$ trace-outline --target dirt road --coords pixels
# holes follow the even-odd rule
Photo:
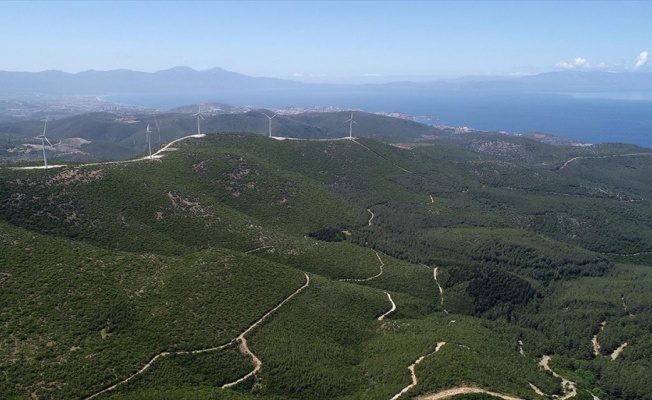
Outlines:
[[[433,394],[424,396],[417,398],[420,400],[440,400],[449,398],[463,394],[472,394],[481,393],[488,394],[492,396],[501,398],[505,400],[522,400],[519,398],[510,396],[497,393],[474,387],[458,387]]]
[[[391,309],[379,317],[378,318],[379,321],[383,320],[388,315],[396,310],[396,305],[393,300],[390,294],[386,292],[385,292],[391,304]]]
[[[624,348],[628,346],[628,344],[629,343],[625,342],[615,350],[614,351],[610,356],[612,360],[616,360],[622,352],[624,349]]]
[[[380,272],[372,277],[359,279],[351,278],[338,279],[338,281],[345,282],[365,282],[379,277],[383,274],[384,270],[384,263],[380,257],[379,253],[378,252],[374,250],[374,252],[380,263]]]
[[[626,154],[620,154],[600,156],[582,156],[574,157],[566,161],[559,169],[560,170],[565,168],[568,164],[577,160],[584,159],[601,159],[617,157],[621,157],[644,156],[652,156],[652,153],[630,153]]]
[[[567,379],[562,377],[554,371],[549,367],[550,356],[544,355],[539,364],[541,366],[547,371],[551,372],[554,376],[562,380],[562,389],[564,393],[563,397],[559,398],[559,400],[565,400],[576,396],[577,394],[576,387],[575,383]]]
[[[415,386],[416,386],[418,382],[415,371],[415,367],[420,363],[427,357],[438,352],[441,348],[447,342],[438,342],[436,347],[434,351],[418,358],[415,362],[408,367],[409,371],[410,371],[411,377],[412,382],[393,397],[392,396],[391,400],[395,400],[407,392]]]
[[[437,271],[438,267],[435,267],[433,273],[434,279],[437,285],[440,292],[441,302],[442,307],[444,308],[444,312],[447,314],[449,314],[449,313],[444,307],[444,294],[443,289],[439,283],[437,277]]]
[[[244,380],[258,372],[262,366],[262,362],[249,350],[246,340],[244,336],[258,325],[271,314],[282,306],[293,297],[307,287],[310,283],[310,279],[308,275],[304,273],[306,279],[306,283],[287,297],[280,303],[247,328],[247,329],[236,338],[227,343],[214,347],[188,351],[162,352],[156,355],[139,370],[123,380],[104,389],[92,395],[85,398],[85,400],[90,400],[100,395],[113,390],[122,385],[127,383],[150,368],[158,359],[172,355],[177,355],[198,354],[220,350],[240,341],[239,347],[241,352],[248,355],[252,358],[254,365],[254,370],[237,381],[224,385],[223,388],[232,386]]]
[[[215,347],[210,348],[188,351],[162,352],[156,355],[147,363],[139,370],[125,379],[109,387],[90,396],[85,398],[85,400],[89,400],[94,398],[102,394],[116,389],[117,387],[127,383],[137,376],[143,373],[150,368],[152,364],[160,358],[165,357],[170,355],[174,355],[197,354],[219,350],[227,347],[234,343],[235,339],[228,343]]]
[[[600,351],[601,347],[598,341],[598,334],[595,334],[592,338],[591,342],[592,344],[594,356],[595,355],[597,356],[600,355]],[[606,324],[606,320],[603,320],[600,325],[600,331],[604,331]]]
[[[145,156],[140,158],[128,160],[114,161],[91,163],[76,165],[71,166],[75,168],[89,166],[94,166],[118,164],[123,164],[135,162],[151,160],[149,156]],[[169,143],[162,148],[156,152],[152,154],[152,159],[159,159],[162,157],[162,153],[166,151],[171,150],[171,146],[177,142],[191,138],[201,138],[207,136],[204,134],[195,134],[179,138]],[[12,169],[19,170],[42,169],[46,169],[44,166],[30,166],[28,167],[12,167]],[[53,168],[57,168],[66,167],[71,165],[63,164],[55,164],[57,165],[48,164],[47,169]]]
[[[304,273],[306,279],[306,283],[286,298],[275,307],[264,315],[258,320],[251,325],[235,339],[240,342],[239,349],[244,354],[250,356],[254,365],[254,369],[251,372],[237,380],[223,385],[222,388],[228,388],[236,385],[256,374],[262,367],[262,362],[249,348],[245,336],[247,334],[257,326],[270,315],[281,307],[296,295],[308,287],[310,283],[309,275]]]
[[[368,221],[368,226],[371,226],[372,224],[373,219],[375,218],[375,214],[373,213],[371,209],[368,208],[367,211],[369,212],[370,216],[369,220]]]

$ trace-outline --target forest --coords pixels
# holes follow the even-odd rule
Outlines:
[[[435,138],[400,147],[365,137],[348,140],[278,140],[250,133],[214,133],[181,141],[161,158],[136,162],[69,166],[37,170],[0,167],[0,373],[0,397],[10,399],[415,399],[564,398],[614,400],[652,399],[652,249],[651,152],[610,144],[581,149],[486,133],[448,139]]]

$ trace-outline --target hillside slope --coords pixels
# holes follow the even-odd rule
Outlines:
[[[531,385],[549,395],[565,393],[560,380],[539,366],[542,356],[552,355],[552,369],[575,383],[577,398],[650,399],[652,392],[644,376],[652,372],[649,354],[652,323],[650,261],[652,238],[648,154],[608,153],[565,159],[566,152],[543,161],[528,149],[542,146],[526,139],[499,139],[516,146],[491,153],[444,141],[407,149],[364,138],[353,140],[275,140],[257,134],[212,134],[179,142],[161,158],[130,163],[29,170],[0,169],[0,300],[4,306],[0,315],[0,391],[6,398],[92,398],[349,399],[408,398],[468,387],[519,398],[540,398]],[[602,348],[595,354],[591,342],[595,335]]]
[[[47,135],[53,145],[45,147],[48,159],[83,162],[127,159],[147,150],[146,128],[150,125],[152,146],[156,147],[186,135],[197,132],[197,118],[193,115],[196,111],[193,105],[191,113],[172,112],[153,114],[118,115],[109,113],[96,113],[73,116],[49,121],[47,125]],[[346,137],[349,133],[349,124],[344,123],[352,114],[344,112],[277,115],[272,121],[272,134],[279,137],[322,139]],[[355,112],[355,136],[375,138],[390,141],[412,141],[423,137],[432,138],[451,135],[448,131],[402,119],[360,112]],[[0,124],[0,162],[42,161],[41,141],[37,136],[43,132],[44,120]],[[214,113],[204,113],[200,122],[201,132],[252,132],[267,136],[269,132],[269,119],[264,115],[272,115],[270,111],[263,110],[240,112],[234,112],[224,105],[211,107],[221,111]]]

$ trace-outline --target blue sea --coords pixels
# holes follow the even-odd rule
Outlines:
[[[212,102],[268,108],[301,107],[328,107],[351,108],[369,112],[400,112],[415,116],[433,116],[428,122],[434,125],[460,126],[489,131],[505,131],[511,134],[522,134],[535,131],[548,133],[590,144],[613,142],[627,143],[652,148],[652,97],[648,94],[624,93],[532,93],[511,91],[483,90],[440,91],[379,89],[362,86],[356,89],[342,88],[303,89],[226,91],[215,93],[177,93],[121,94],[105,96],[104,101],[162,109],[168,109],[184,105]]]

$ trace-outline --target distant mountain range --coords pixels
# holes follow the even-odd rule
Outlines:
[[[59,71],[27,72],[18,72],[0,71],[0,95],[25,95],[34,94],[57,95],[75,95],[104,94],[120,92],[126,93],[153,92],[172,92],[224,90],[268,89],[300,87],[305,85],[299,82],[272,78],[264,78],[252,77],[216,68],[203,71],[197,71],[188,67],[177,67],[151,73],[126,70],[99,71],[91,70],[72,74]]]
[[[520,77],[481,77],[446,81],[424,82],[397,82],[384,84],[342,85],[309,84],[296,81],[262,77],[253,77],[217,68],[201,71],[186,67],[180,66],[151,73],[127,70],[98,71],[92,70],[72,74],[59,71],[27,72],[0,71],[0,96],[59,95],[94,95],[116,93],[140,93],[205,92],[219,90],[253,90],[338,88],[338,90],[355,89],[400,91],[447,90],[502,90],[560,92],[591,92],[652,91],[652,74],[640,72],[568,71],[552,72]]]
[[[558,71],[525,76],[517,78],[470,83],[479,87],[488,87],[509,88],[525,90],[568,92],[579,92],[646,91],[652,90],[652,74],[643,72],[618,72],[592,71]]]
[[[560,71],[515,77],[502,77],[498,76],[488,77],[471,77],[460,79],[429,82],[394,82],[380,85],[372,84],[363,86],[370,88],[381,88],[385,90],[422,91],[495,91],[550,92],[568,93],[579,92],[589,93],[598,92],[647,92],[652,91],[652,73],[638,72],[575,71],[574,71]]]

